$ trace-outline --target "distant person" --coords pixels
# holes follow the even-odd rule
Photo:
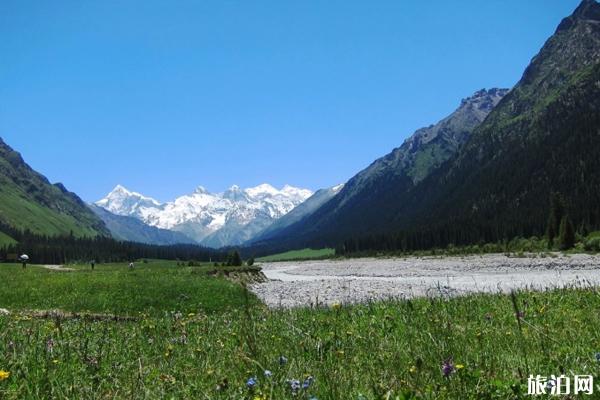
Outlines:
[[[22,269],[25,269],[27,264],[28,259],[29,261],[29,256],[28,256],[25,254],[24,254],[20,256],[19,259],[22,263]]]
[[[91,270],[94,270],[95,266],[95,260],[92,260],[91,263]]]
[[[135,263],[131,262],[129,264],[129,269],[133,270],[134,268],[134,264]]]

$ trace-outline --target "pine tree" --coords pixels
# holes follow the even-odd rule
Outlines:
[[[565,207],[564,202],[562,198],[559,194],[553,193],[550,200],[550,211],[548,221],[546,234],[548,239],[548,247],[551,248],[554,246],[554,239],[558,236],[560,227],[559,225],[563,219]]]
[[[575,244],[575,232],[573,224],[569,216],[565,215],[562,220],[560,225],[560,229],[559,244],[561,250],[567,250],[573,248]]]

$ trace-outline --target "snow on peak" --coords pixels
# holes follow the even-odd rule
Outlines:
[[[336,193],[340,191],[345,185],[344,183],[331,187],[332,191]]]
[[[261,195],[275,195],[280,194],[278,190],[272,186],[266,183],[264,183],[257,186],[250,188],[245,189],[245,192],[249,195],[253,197],[255,197]]]
[[[258,224],[264,227],[287,213],[312,195],[311,190],[296,188],[287,184],[280,191],[267,183],[243,190],[235,184],[224,192],[215,194],[208,192],[203,186],[198,186],[192,194],[179,197],[173,201],[162,204],[153,199],[128,190],[119,185],[105,198],[95,204],[117,214],[135,217],[150,225],[165,229],[181,231],[201,243],[218,233],[222,229],[227,240],[220,245],[239,244],[248,239],[248,232],[255,229],[244,229],[252,224]]]
[[[205,187],[200,185],[200,186],[197,187],[194,192],[196,194],[207,194],[209,193]]]
[[[121,215],[134,216],[143,212],[144,209],[151,208],[158,208],[162,206],[159,202],[152,198],[144,196],[139,193],[131,191],[119,184],[104,198],[96,202],[95,204],[115,214]]]

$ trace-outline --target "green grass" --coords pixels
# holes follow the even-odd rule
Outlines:
[[[31,265],[25,270],[14,264],[0,264],[0,308],[8,308],[12,314],[0,317],[0,369],[11,374],[0,382],[0,399],[115,399],[307,399],[314,395],[319,399],[526,399],[528,374],[590,374],[600,380],[600,364],[594,357],[600,349],[600,291],[592,288],[576,288],[542,292],[521,292],[516,294],[516,309],[510,295],[482,294],[450,299],[437,298],[381,302],[359,305],[312,309],[268,310],[240,286],[208,274],[216,268],[208,264],[196,267],[178,266],[175,262],[149,261],[129,271],[126,264],[97,265],[93,273],[88,265],[74,265],[75,272],[54,272]],[[28,310],[62,309],[133,316],[135,321],[90,320],[83,318],[38,318]],[[309,388],[293,393],[287,380],[303,380],[309,376],[315,377]],[[442,376],[441,365],[450,358],[456,369],[447,377]],[[251,390],[245,382],[255,375],[259,383]],[[279,364],[280,355],[286,357],[287,363]]]
[[[333,248],[317,249],[311,249],[307,248],[300,250],[295,250],[263,257],[257,258],[257,261],[265,262],[280,261],[302,260],[317,259],[329,258],[335,255],[335,251]]]
[[[510,295],[476,295],[448,300],[438,299],[374,303],[365,305],[324,309],[303,309],[272,311],[263,307],[231,308],[221,313],[145,316],[138,322],[91,322],[83,320],[41,320],[18,314],[0,318],[0,368],[11,373],[7,380],[0,382],[0,398],[11,399],[129,398],[270,399],[306,399],[313,395],[320,399],[525,399],[527,374],[590,374],[599,377],[600,367],[594,356],[600,345],[600,293],[591,289],[572,289],[541,293],[519,293],[517,302],[523,315],[519,329]],[[293,379],[303,380],[309,375],[314,377],[313,385],[294,396],[286,380]],[[457,369],[445,378],[441,371],[442,363],[450,358]],[[252,391],[246,387],[247,379],[255,375],[259,382]],[[285,356],[288,362],[280,366],[279,356]],[[264,375],[265,369],[273,372],[271,378]]]
[[[0,248],[4,247],[4,246],[13,244],[17,243],[15,240],[6,234],[2,232],[0,232]]]
[[[129,270],[126,263],[97,265],[93,272],[88,265],[68,266],[76,269],[76,272],[57,272],[30,265],[24,271],[18,264],[0,264],[0,307],[22,309],[60,309],[66,311],[129,314],[135,315],[140,312],[159,315],[166,311],[196,312],[200,310],[207,312],[221,311],[231,307],[238,307],[244,303],[244,294],[242,288],[223,279],[218,279],[208,276],[209,266],[195,267],[178,267],[175,262],[161,261],[154,261],[146,264],[137,262],[134,271]]]

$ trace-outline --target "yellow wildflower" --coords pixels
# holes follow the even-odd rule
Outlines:
[[[10,372],[4,370],[0,370],[0,381],[2,381],[8,379],[10,376]]]
[[[338,302],[331,304],[331,308],[334,310],[338,310],[341,309],[341,304]]]
[[[456,364],[455,367],[457,370],[463,369],[464,367],[464,365],[462,364]]]
[[[416,366],[412,365],[414,366],[411,366],[409,370],[411,373],[415,373],[417,369]]]

